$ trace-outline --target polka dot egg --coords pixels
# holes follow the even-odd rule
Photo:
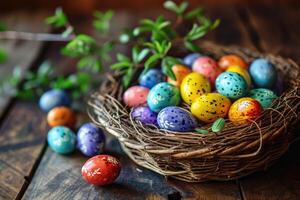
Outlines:
[[[134,108],[131,114],[132,118],[139,121],[143,124],[150,125],[150,124],[155,125],[157,125],[157,113],[153,112],[148,106],[140,106],[135,108]]]
[[[164,81],[165,79],[164,75],[163,74],[160,70],[156,69],[150,69],[145,73],[140,75],[139,80],[139,84],[142,86],[146,87],[150,89],[157,84]]]
[[[67,154],[72,152],[75,150],[76,142],[76,136],[69,128],[62,126],[56,126],[49,131],[47,137],[47,141],[51,149],[56,152],[62,154]]]
[[[180,94],[178,88],[177,88],[171,84],[166,82],[163,82],[158,84],[151,89],[147,98],[147,102],[150,109],[155,112],[159,112],[162,109],[169,106],[174,106],[179,104],[180,102]]]
[[[272,91],[268,89],[262,88],[256,88],[258,89],[254,89],[250,90],[249,95],[252,98],[256,100],[261,104],[263,108],[267,108],[271,106],[272,102],[277,98],[277,95]]]
[[[216,80],[216,88],[219,93],[229,98],[233,99],[237,99],[242,97],[246,95],[248,91],[248,88],[247,83],[243,77],[239,74],[234,72],[222,72],[224,73],[220,74]]]
[[[76,123],[76,114],[70,109],[66,107],[56,107],[49,111],[47,118],[48,125],[52,127],[59,126],[66,126],[71,128],[75,127]]]
[[[147,100],[147,96],[149,92],[149,89],[145,87],[139,86],[132,86],[125,91],[123,96],[123,100],[126,105],[130,107],[134,107],[145,104]]]
[[[176,80],[171,79],[173,78],[168,77],[167,81],[173,85],[177,87],[180,87],[181,83],[185,76],[187,76],[190,72],[191,74],[191,70],[187,67],[183,65],[177,64],[172,67],[173,74],[174,72],[176,79]]]
[[[250,88],[252,83],[251,82],[251,78],[247,70],[239,66],[235,65],[231,66],[229,66],[226,71],[229,72],[235,72],[241,75],[246,81],[249,88]]]
[[[63,106],[69,107],[71,104],[71,100],[67,94],[67,93],[62,90],[57,89],[53,89],[46,92],[42,95],[39,101],[39,105],[40,107],[43,111],[47,112],[54,108],[54,107]]]

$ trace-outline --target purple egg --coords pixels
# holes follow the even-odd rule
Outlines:
[[[78,131],[77,136],[77,148],[85,155],[91,157],[102,153],[104,148],[105,142],[105,136],[100,128],[96,127],[93,123],[87,123],[82,125]]]
[[[197,126],[197,120],[193,117],[191,113],[187,111],[182,108],[175,106],[171,106],[165,108],[160,111],[157,117],[157,121],[160,128],[172,131],[183,132],[191,131],[195,129]]]
[[[157,125],[157,113],[154,112],[150,110],[150,108],[146,106],[141,106],[134,108],[134,109],[131,114],[132,118],[139,121],[143,124],[148,124]]]

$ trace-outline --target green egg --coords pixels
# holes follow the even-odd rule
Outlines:
[[[249,98],[250,97],[258,101],[264,109],[265,109],[271,106],[272,102],[277,98],[278,98],[276,94],[272,91],[268,89],[262,88],[256,88],[258,89],[254,89],[250,90],[249,94]]]

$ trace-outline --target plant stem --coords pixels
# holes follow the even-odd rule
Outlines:
[[[60,41],[64,42],[65,41],[69,41],[75,38],[75,34],[74,36],[73,34],[67,37],[62,37],[62,35],[60,34],[39,33],[22,32],[14,31],[13,31],[2,31],[4,32],[0,32],[0,39],[7,39],[18,40],[22,40],[41,41]]]

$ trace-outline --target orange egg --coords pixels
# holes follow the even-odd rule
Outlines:
[[[172,67],[172,70],[176,77],[176,80],[174,80],[169,77],[168,77],[167,81],[173,85],[177,87],[180,87],[181,83],[185,76],[186,76],[191,73],[191,70],[187,67],[183,65],[177,64]]]
[[[242,124],[249,123],[253,120],[254,120],[260,115],[263,110],[259,102],[256,100],[252,98],[246,97],[242,98],[241,98],[234,102],[231,107],[230,107],[228,116],[230,121],[236,124]]]
[[[49,126],[53,127],[58,126],[66,126],[70,128],[71,128],[75,127],[76,121],[76,115],[70,108],[64,107],[56,107],[49,111],[49,112],[47,116],[47,121],[49,125]]]
[[[236,65],[241,67],[247,69],[248,67],[247,63],[240,57],[236,55],[226,55],[222,57],[221,57],[218,63],[220,68],[225,71],[229,66]]]

